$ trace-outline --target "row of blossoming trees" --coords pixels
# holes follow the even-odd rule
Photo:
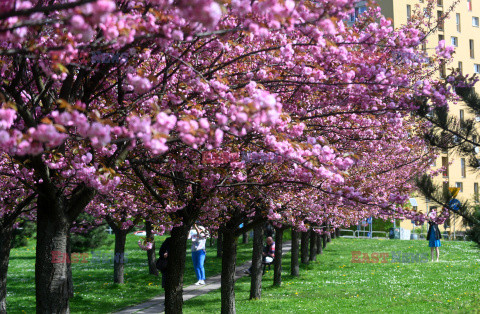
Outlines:
[[[223,234],[225,256],[234,256],[236,238],[245,230],[270,220],[278,227],[290,227],[303,232],[311,225],[346,226],[368,216],[390,219],[395,216],[423,220],[424,216],[401,209],[412,188],[411,178],[426,170],[435,152],[421,139],[426,125],[410,114],[418,108],[417,99],[428,99],[430,106],[445,106],[452,95],[445,82],[433,79],[436,64],[449,58],[452,50],[441,44],[429,62],[423,64],[416,48],[425,38],[421,18],[396,31],[374,7],[349,28],[344,21],[356,2],[348,0],[294,1],[290,0],[176,0],[121,0],[23,1],[7,0],[0,5],[0,135],[2,190],[0,217],[0,312],[6,311],[6,279],[12,230],[18,217],[27,212],[37,218],[37,237],[35,273],[37,313],[68,313],[72,287],[68,263],[51,263],[51,251],[69,252],[68,235],[73,222],[83,210],[107,221],[117,233],[116,250],[121,252],[125,234],[137,220],[146,219],[156,228],[170,229],[172,240],[166,290],[166,313],[180,313],[182,308],[182,286],[187,234],[195,220]],[[232,266],[236,260],[225,258],[222,312],[234,312]],[[121,282],[123,268],[116,264],[116,278]],[[258,159],[238,158],[245,154],[257,154]]]

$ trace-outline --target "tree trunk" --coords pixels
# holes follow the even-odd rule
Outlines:
[[[156,267],[156,258],[155,243],[152,225],[150,221],[146,220],[148,221],[145,221],[146,229],[146,238],[151,240],[153,244],[152,248],[148,250],[147,251],[147,258],[148,260],[149,274],[156,276],[160,275]]]
[[[329,230],[327,233],[327,242],[331,242],[332,238],[331,237],[331,233]]]
[[[326,248],[328,240],[328,237],[327,232],[324,231],[323,235],[322,233],[323,249],[325,249]]]
[[[72,271],[71,263],[67,263],[67,276],[68,288],[68,292],[69,298],[73,298],[74,296],[73,276]],[[67,246],[67,252],[70,262],[71,260],[71,253],[70,229],[68,232],[67,239],[68,237]]]
[[[251,276],[250,299],[261,299],[262,274],[262,257],[263,235],[263,229],[261,225],[259,225],[254,227],[252,257]]]
[[[308,247],[309,238],[309,234],[310,230],[309,230],[305,232],[302,232],[301,237],[301,263],[304,264],[308,264],[309,262],[309,257],[308,253],[309,245]]]
[[[309,260],[312,261],[316,261],[316,256],[317,252],[316,243],[317,243],[316,239],[317,233],[313,230],[311,230],[310,233],[310,255]]]
[[[282,228],[276,228],[275,235],[275,248],[274,269],[274,278],[273,285],[276,286],[281,286],[281,280],[282,264],[282,260],[283,238],[283,233],[284,229]]]
[[[180,226],[174,227],[171,232],[171,237],[170,250],[168,254],[168,261],[166,273],[165,288],[165,314],[175,314],[182,313],[183,299],[183,283],[186,255],[186,251],[187,237],[191,226],[183,224]]]
[[[335,228],[331,234],[331,239],[335,239],[336,237],[336,230]]]
[[[222,258],[223,252],[222,253],[223,245],[222,243],[223,237],[222,233],[219,229],[218,233],[217,244],[217,258]]]
[[[7,313],[6,306],[6,289],[7,275],[12,238],[13,238],[13,226],[10,224],[6,225],[0,224],[0,313],[2,314]]]
[[[323,253],[322,244],[322,235],[317,233],[316,242],[317,240],[317,255]]]
[[[67,211],[62,197],[51,199],[41,193],[38,197],[37,206],[37,234],[36,257],[35,272],[36,294],[36,313],[69,313],[69,284],[67,266],[70,262],[67,252],[67,238],[69,231],[70,225],[65,214]]]
[[[242,238],[242,243],[244,244],[248,244],[248,233],[246,230],[244,233],[243,231]]]
[[[336,228],[335,231],[337,239],[338,238],[340,237],[340,228]]]
[[[293,229],[292,228],[291,234],[292,232],[292,236],[291,257],[291,275],[294,276],[299,276],[299,233]]]
[[[115,240],[114,263],[114,283],[123,284],[124,282],[124,265],[125,249],[126,237],[129,230],[125,230],[118,228],[114,229],[115,236]]]
[[[236,314],[235,301],[235,290],[234,292],[235,280],[236,257],[237,251],[237,239],[235,235],[234,231],[228,230],[223,231],[223,256],[222,261],[221,284],[221,313],[226,314]]]

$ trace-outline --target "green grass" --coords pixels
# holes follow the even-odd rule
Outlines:
[[[452,242],[442,241],[440,263],[409,263],[361,264],[351,263],[351,251],[374,252],[382,253],[396,251],[420,253],[429,251],[427,241],[371,240],[342,239],[334,239],[318,259],[307,266],[302,266],[300,276],[295,278],[290,276],[290,255],[286,256],[283,265],[283,283],[281,287],[272,287],[273,271],[268,272],[264,277],[262,291],[262,298],[258,300],[249,300],[250,277],[244,277],[236,282],[236,305],[237,313],[347,313],[355,312],[362,313],[375,312],[398,313],[430,313],[434,312],[479,313],[480,305],[480,265],[479,250],[470,242]],[[184,305],[184,313],[220,313],[220,290],[215,292],[186,301]]]
[[[72,268],[74,284],[74,297],[71,301],[70,308],[72,313],[107,313],[146,301],[164,292],[161,286],[161,276],[157,277],[148,274],[147,259],[146,252],[141,250],[136,243],[141,238],[130,234],[127,238],[126,249],[128,259],[125,264],[125,285],[113,284],[113,262],[93,262],[72,264]],[[7,279],[7,307],[8,313],[35,313],[35,243],[30,243],[27,247],[12,249]],[[209,247],[209,240],[207,240],[207,257],[205,262],[206,278],[221,273],[221,259],[216,258],[216,247]],[[188,285],[193,284],[196,280],[191,258],[190,243],[188,243],[184,284]],[[240,244],[238,248],[238,264],[243,263],[251,258],[251,244],[244,245]],[[113,245],[94,250],[113,254]],[[156,250],[158,255],[158,250],[165,237],[156,237]]]

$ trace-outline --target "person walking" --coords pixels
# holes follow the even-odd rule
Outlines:
[[[197,224],[194,224],[194,229],[196,230],[191,230],[188,238],[192,240],[192,244],[191,248],[193,265],[195,270],[196,276],[198,281],[194,285],[205,285],[205,273],[204,264],[206,256],[206,241],[207,235],[204,226],[197,226]]]
[[[436,218],[436,212],[432,209],[428,215],[427,219],[429,224],[429,227],[427,235],[427,239],[429,242],[429,246],[431,249],[431,260],[433,263],[434,259],[434,250],[436,253],[436,262],[440,261],[439,260],[439,248],[441,245],[440,239],[442,238],[439,228],[434,219]]]
[[[161,272],[162,276],[162,288],[165,288],[166,274],[167,267],[168,263],[168,253],[170,249],[171,236],[165,239],[165,240],[162,244],[159,250],[159,258],[156,265],[158,270]]]

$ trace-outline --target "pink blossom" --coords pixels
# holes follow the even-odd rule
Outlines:
[[[16,118],[16,111],[12,109],[0,109],[0,129],[9,129],[13,124]]]
[[[146,78],[141,77],[136,75],[128,74],[127,75],[127,79],[128,83],[132,85],[135,91],[139,93],[144,93],[148,91],[152,88],[151,82]]]

